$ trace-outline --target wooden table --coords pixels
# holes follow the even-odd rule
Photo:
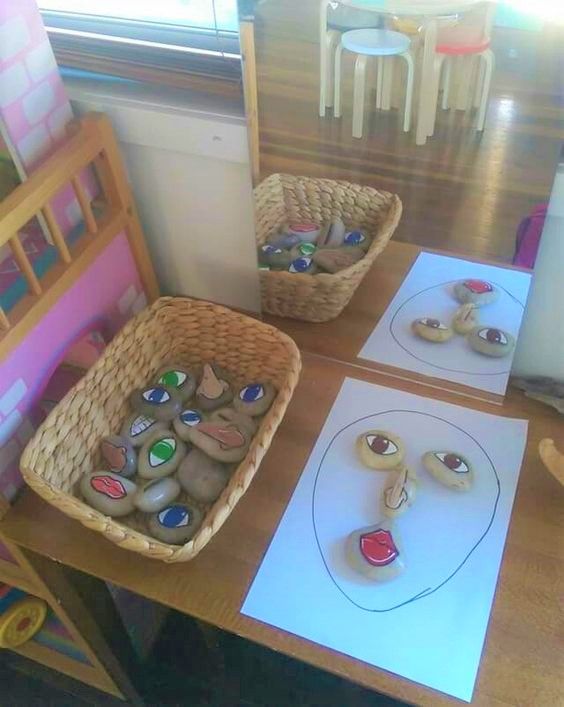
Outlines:
[[[345,376],[385,385],[393,384],[385,375],[305,352],[303,374],[285,418],[252,485],[222,529],[199,556],[189,563],[172,565],[153,562],[119,548],[65,516],[27,490],[0,524],[0,531],[20,546],[121,586],[204,621],[398,699],[424,705],[450,705],[458,702],[454,699],[240,614],[240,607]],[[486,403],[473,402],[467,406],[502,415],[530,418],[529,442],[520,481],[476,689],[474,705],[530,705],[551,707],[564,704],[564,621],[562,599],[564,584],[564,493],[556,481],[544,470],[535,449],[543,436],[558,436],[562,426],[558,414],[512,390],[502,409]],[[337,355],[347,357],[363,337],[366,326],[383,310],[418,251],[408,246],[389,247],[390,267],[374,269],[381,277],[380,288],[360,289],[348,315],[328,325],[300,325],[287,321],[285,329],[299,331],[302,344],[329,355],[328,331]],[[392,381],[396,388],[425,395],[425,389],[407,381]],[[460,396],[442,393],[441,399],[461,404]],[[335,339],[336,332],[346,340]]]

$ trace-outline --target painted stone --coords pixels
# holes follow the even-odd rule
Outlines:
[[[467,303],[462,305],[457,309],[452,322],[452,328],[457,334],[465,336],[478,324],[477,306],[472,303]]]
[[[137,484],[122,476],[108,471],[99,471],[91,473],[84,474],[80,481],[80,491],[85,501],[94,508],[104,514],[113,517],[120,517],[130,514],[134,509],[134,497],[137,490]]]
[[[254,382],[247,385],[239,389],[234,397],[233,406],[237,411],[253,417],[263,415],[270,407],[276,395],[276,389],[269,383]]]
[[[245,457],[256,429],[256,423],[248,416],[229,408],[223,408],[211,414],[208,420],[191,428],[189,432],[189,439],[192,444],[200,449],[213,459],[222,462],[232,463],[239,462]]]
[[[360,529],[350,534],[346,543],[346,558],[350,566],[357,572],[374,581],[388,581],[393,579],[403,572],[405,568],[403,551],[398,530],[393,526],[393,522],[387,519],[378,524]]]
[[[494,285],[486,281],[477,279],[468,279],[457,282],[454,286],[453,293],[458,301],[463,304],[468,303],[472,303],[479,307],[495,302],[499,296],[499,291]]]
[[[463,456],[457,452],[447,451],[435,451],[433,452],[427,452],[422,459],[423,464],[429,473],[440,483],[450,488],[461,491],[469,491],[473,484],[474,472],[471,463]]]
[[[148,529],[150,534],[157,539],[163,542],[173,544],[183,544],[189,541],[196,533],[201,525],[203,519],[203,515],[202,511],[192,504],[188,503],[170,505],[158,512],[150,516],[148,520]]]
[[[290,254],[291,258],[290,262],[296,259],[303,257],[310,257],[316,252],[317,248],[316,244],[308,243],[302,243],[291,249]]]
[[[311,222],[293,222],[288,224],[287,228],[285,230],[291,235],[298,236],[302,242],[316,243],[322,229],[318,224]]]
[[[128,440],[135,447],[140,447],[153,433],[167,428],[166,422],[157,420],[154,418],[134,412],[127,416],[122,426],[120,435]]]
[[[318,269],[312,258],[303,256],[295,259],[290,263],[288,268],[288,272],[295,274],[313,274],[317,273]]]
[[[370,430],[359,435],[356,442],[356,451],[362,463],[372,469],[381,470],[388,470],[396,468],[403,462],[405,454],[405,448],[403,442],[398,436],[383,430]]]
[[[403,465],[395,472],[394,471],[390,482],[384,489],[382,495],[382,511],[385,516],[392,518],[402,515],[413,503],[416,496],[417,482],[415,474],[407,466]]]
[[[173,427],[176,434],[184,441],[189,441],[188,432],[190,428],[204,421],[205,415],[200,411],[194,408],[185,408],[173,422]]]
[[[468,342],[473,349],[481,354],[492,357],[499,358],[509,355],[515,349],[515,338],[509,333],[496,328],[488,327],[476,327],[468,336]]]
[[[359,248],[355,248],[351,247],[347,248],[342,248],[336,249],[322,249],[318,250],[313,254],[312,258],[315,264],[320,268],[330,273],[336,273],[353,265],[364,257],[364,252]]]
[[[112,472],[127,477],[131,476],[136,472],[137,458],[136,453],[129,439],[123,436],[115,435],[110,435],[102,439],[100,445],[102,456],[108,469]]]
[[[173,473],[177,468],[180,462],[185,455],[187,450],[186,444],[170,431],[167,430],[156,433],[147,440],[139,452],[138,463],[138,476],[145,479],[155,479],[164,477]]]
[[[199,449],[193,448],[182,461],[178,470],[177,477],[184,491],[192,498],[201,503],[208,504],[212,503],[218,498],[229,481],[230,475],[230,469],[216,460],[212,459]]]
[[[421,338],[434,343],[441,343],[450,339],[453,335],[453,330],[448,326],[437,319],[426,317],[413,321],[412,326],[413,333]]]
[[[200,382],[196,390],[196,395],[195,402],[197,407],[205,412],[211,411],[230,403],[233,398],[233,394],[227,373],[218,366],[214,364],[207,363],[203,365]]]
[[[196,380],[194,374],[188,369],[184,367],[173,365],[163,367],[156,373],[155,382],[157,385],[175,389],[178,393],[182,402],[185,403],[193,396],[196,388]]]
[[[179,496],[181,489],[179,482],[172,477],[167,477],[150,481],[137,491],[134,497],[134,503],[137,509],[144,512],[151,513],[160,511],[173,502]]]
[[[370,243],[370,239],[366,234],[359,230],[353,230],[346,234],[343,241],[343,245],[349,247],[356,247],[360,248],[365,252],[369,249]]]
[[[280,248],[284,250],[289,250],[301,242],[301,238],[295,234],[283,233],[275,233],[268,239],[268,243],[276,248]]]
[[[342,246],[346,233],[346,229],[345,225],[341,219],[337,218],[331,223],[327,233],[327,235],[323,243],[323,247],[336,248]]]
[[[163,421],[170,421],[180,413],[182,407],[182,403],[180,395],[176,388],[157,384],[136,390],[130,395],[130,403],[133,409],[140,414]]]
[[[260,265],[267,265],[272,269],[286,269],[291,262],[292,258],[290,251],[277,247],[275,247],[269,244],[266,244],[258,247],[257,255]]]

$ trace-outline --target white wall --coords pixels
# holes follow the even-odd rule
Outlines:
[[[251,311],[260,310],[252,195],[246,124],[242,102],[170,89],[156,90],[137,84],[77,79],[65,81],[75,112],[98,110],[108,114],[118,135],[156,271],[163,293],[188,295]]]

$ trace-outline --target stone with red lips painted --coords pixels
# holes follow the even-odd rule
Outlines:
[[[355,571],[374,581],[388,581],[396,577],[405,570],[404,554],[398,531],[391,520],[384,520],[376,525],[362,528],[350,534],[346,542],[346,557],[349,564]]]
[[[479,307],[495,302],[499,296],[499,291],[495,286],[485,280],[469,278],[458,282],[454,285],[453,294],[458,301],[463,304],[468,303],[472,303]]]
[[[113,517],[120,517],[130,514],[134,509],[134,497],[137,490],[137,484],[122,476],[108,471],[98,471],[83,475],[80,481],[80,491],[85,501],[94,508],[104,514]]]
[[[209,416],[208,420],[190,428],[188,435],[190,442],[204,452],[213,459],[221,462],[232,463],[239,462],[245,457],[256,429],[256,423],[248,416],[229,408],[223,408],[216,411]]]

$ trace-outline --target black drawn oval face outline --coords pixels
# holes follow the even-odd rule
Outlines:
[[[396,344],[406,353],[412,358],[433,368],[438,370],[447,371],[451,373],[461,373],[473,376],[497,376],[506,375],[510,372],[509,370],[490,373],[488,372],[475,372],[441,366],[433,362],[419,356],[401,342],[395,332],[396,320],[403,309],[413,300],[423,294],[431,290],[444,288],[456,284],[460,280],[454,280],[435,284],[421,290],[412,295],[402,302],[396,310],[388,324],[388,330],[390,335]],[[500,292],[504,292],[512,301],[525,311],[525,305],[505,288],[497,283],[492,283]]]
[[[491,458],[479,441],[463,429],[451,422],[438,416],[413,410],[397,409],[392,409],[359,418],[349,423],[335,433],[322,455],[315,477],[311,503],[312,524],[317,547],[323,564],[329,577],[337,589],[351,604],[364,611],[371,613],[387,613],[422,599],[433,594],[453,578],[465,564],[481,543],[489,532],[495,518],[500,496],[500,483],[498,474]],[[472,441],[481,450],[488,462],[490,470],[493,474],[496,482],[496,493],[491,516],[484,531],[457,567],[442,581],[435,587],[428,588],[420,592],[409,599],[401,602],[394,606],[383,609],[374,609],[363,606],[349,597],[340,584],[334,577],[329,567],[323,551],[317,530],[315,516],[315,500],[318,482],[324,462],[331,448],[339,436],[355,424],[392,413],[408,413],[432,418],[446,424],[462,433]]]

